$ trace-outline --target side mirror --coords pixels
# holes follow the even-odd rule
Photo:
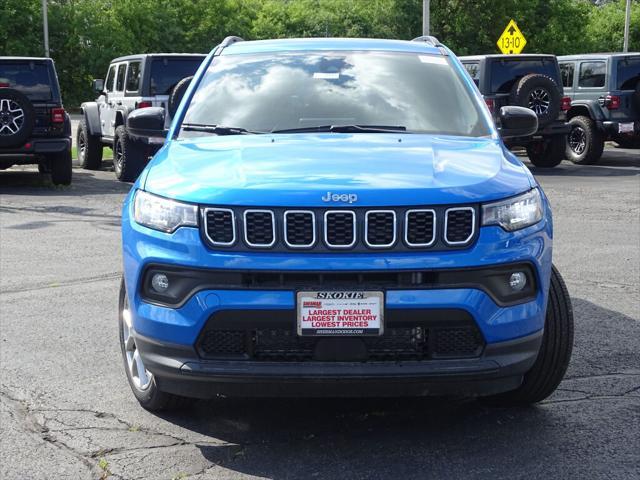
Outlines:
[[[500,124],[498,130],[502,138],[516,137],[520,137],[532,135],[538,130],[538,119],[536,114],[528,108],[515,106],[505,106],[500,108],[499,116]]]
[[[134,110],[128,115],[126,124],[128,133],[132,136],[137,137],[164,137],[166,132],[164,128],[165,122],[165,109],[161,107],[149,107]]]
[[[104,90],[104,80],[102,79],[94,79],[92,83],[93,89],[96,92],[102,93]]]

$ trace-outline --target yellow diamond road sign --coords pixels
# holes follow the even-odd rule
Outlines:
[[[497,45],[503,54],[519,54],[524,48],[527,42],[524,36],[513,19],[511,19],[509,23],[497,41]]]

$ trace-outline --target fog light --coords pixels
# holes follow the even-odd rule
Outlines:
[[[511,274],[509,281],[510,288],[514,291],[521,291],[526,285],[527,281],[525,273],[521,272],[516,272]]]
[[[156,292],[160,293],[164,293],[169,287],[169,281],[168,277],[164,274],[160,273],[157,273],[153,275],[151,282],[152,287]]]

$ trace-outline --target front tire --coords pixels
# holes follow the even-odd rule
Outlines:
[[[571,128],[567,138],[566,154],[566,158],[576,164],[582,165],[595,164],[600,158],[604,149],[604,138],[591,118],[584,116],[576,116],[569,120]]]
[[[566,142],[565,137],[561,135],[557,135],[547,139],[537,140],[530,143],[526,148],[527,154],[529,159],[534,166],[544,168],[551,168],[560,164],[564,158]]]
[[[505,406],[516,406],[527,405],[542,401],[553,393],[564,377],[570,360],[573,346],[574,328],[573,312],[570,297],[562,277],[554,266],[552,270],[545,324],[542,344],[537,358],[532,368],[525,374],[521,386],[514,390],[486,398],[490,403]]]
[[[116,127],[113,146],[114,165],[114,169],[117,179],[124,182],[131,182],[135,181],[144,168],[148,160],[146,146],[139,141],[133,140],[128,134],[124,125]]]
[[[131,314],[125,284],[124,277],[121,281],[119,296],[119,312],[118,316],[120,345],[127,379],[134,395],[142,407],[150,411],[157,411],[177,409],[188,403],[191,399],[167,393],[158,389],[155,376],[145,368],[143,360],[136,347]]]

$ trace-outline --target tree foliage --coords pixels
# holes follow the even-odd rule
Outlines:
[[[115,57],[135,53],[164,52],[208,52],[227,35],[238,35],[250,39],[321,36],[367,37],[409,39],[421,34],[423,0],[48,0],[51,57],[55,59],[65,101],[68,106],[76,106],[93,96],[90,88],[91,78],[104,76],[110,60]],[[542,52],[559,54],[622,50],[625,0],[598,2],[584,0],[431,0],[431,32],[460,55],[497,52],[495,42],[510,19],[515,19],[528,41],[525,52]],[[0,0],[0,55],[43,55],[41,0]],[[640,0],[633,0],[632,7],[630,50],[640,51]]]

